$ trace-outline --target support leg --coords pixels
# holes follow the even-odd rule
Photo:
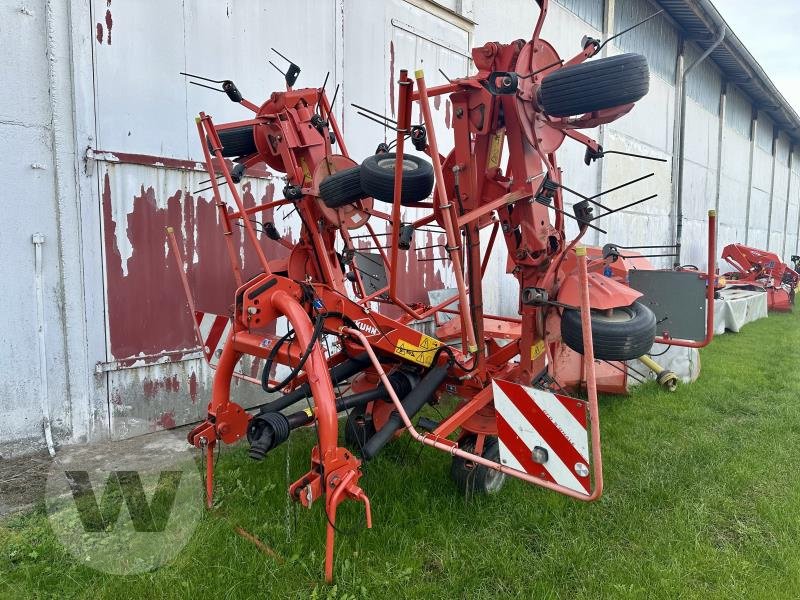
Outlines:
[[[212,508],[213,502],[214,476],[214,463],[213,459],[214,443],[206,444],[205,452],[206,470],[206,504],[208,509]]]
[[[326,582],[330,583],[333,579],[333,564],[335,537],[335,526],[337,509],[339,504],[348,497],[364,503],[366,516],[367,528],[372,528],[371,509],[368,497],[356,483],[357,479],[355,471],[348,471],[328,495],[326,504],[327,518],[326,541],[325,574]]]

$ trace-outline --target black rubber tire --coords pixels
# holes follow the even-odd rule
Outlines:
[[[604,311],[591,311],[594,357],[599,360],[624,361],[636,359],[648,353],[653,345],[656,333],[656,317],[648,307],[636,301],[631,306],[615,308],[610,316]],[[583,354],[583,342],[580,310],[564,309],[561,321],[561,336],[567,346],[576,352]]]
[[[362,189],[361,184],[360,167],[357,166],[339,171],[325,178],[321,183],[319,187],[319,194],[326,206],[330,208],[338,208],[352,203],[362,198],[366,197]]]
[[[361,187],[366,195],[382,201],[392,203],[394,196],[394,181],[395,153],[382,153],[368,157],[362,162],[360,171],[361,177]],[[415,155],[405,154],[402,184],[401,204],[405,205],[419,202],[428,198],[433,190],[434,180],[434,172],[431,164]]]
[[[464,494],[474,494],[487,495],[499,492],[506,480],[506,474],[484,466],[472,464],[460,457],[453,456],[450,471],[451,477],[460,491]],[[499,451],[499,444],[497,438],[492,436],[486,436],[482,456],[496,462],[500,462]],[[459,448],[472,452],[475,446],[475,436],[470,436],[459,441]]]
[[[344,426],[344,437],[346,445],[355,453],[360,456],[361,454],[361,449],[366,443],[376,432],[374,424],[371,415],[359,411],[354,409],[349,413]]]
[[[225,157],[237,157],[250,155],[258,151],[255,143],[253,127],[252,125],[245,126],[217,131],[222,145],[222,155]],[[209,148],[212,149],[211,141],[207,139]]]
[[[539,94],[540,103],[546,113],[555,117],[563,117],[574,116],[636,102],[647,94],[649,87],[649,71],[646,58],[642,55],[629,53],[589,61],[581,64],[561,68],[543,78]]]

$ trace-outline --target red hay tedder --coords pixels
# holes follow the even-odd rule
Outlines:
[[[740,244],[731,244],[724,247],[721,257],[737,270],[724,274],[730,286],[756,286],[764,289],[767,294],[768,310],[790,311],[795,301],[795,292],[800,280],[800,275],[786,264],[774,253],[757,249]],[[792,257],[795,266],[800,262],[799,257]]]
[[[196,335],[207,346],[210,326],[225,341],[215,372],[207,419],[190,431],[188,441],[205,453],[207,469],[207,502],[212,505],[214,446],[247,437],[252,458],[262,459],[299,427],[315,425],[318,436],[307,471],[289,487],[289,496],[306,507],[323,502],[328,522],[324,577],[331,581],[337,506],[346,499],[364,503],[368,528],[372,522],[368,496],[360,486],[362,460],[370,460],[403,430],[419,443],[452,455],[451,475],[463,491],[494,493],[509,475],[586,502],[601,497],[603,481],[595,367],[596,360],[625,361],[645,356],[656,339],[656,317],[621,279],[603,275],[612,257],[589,258],[580,240],[599,218],[626,208],[608,209],[593,195],[567,207],[556,152],[567,137],[586,146],[586,164],[611,153],[581,132],[625,115],[648,92],[649,72],[643,56],[627,54],[591,60],[605,44],[585,37],[582,51],[565,62],[540,35],[549,0],[537,0],[541,10],[530,42],[489,43],[472,51],[476,74],[428,89],[423,72],[400,71],[397,121],[360,107],[364,115],[395,131],[397,138],[358,165],[349,155],[324,88],[293,89],[300,69],[292,63],[285,74],[287,87],[259,106],[245,99],[231,81],[218,82],[230,98],[255,114],[248,120],[218,125],[201,112],[197,126],[236,281],[232,314],[210,324],[198,317]],[[441,228],[457,291],[434,306],[405,302],[401,256],[415,248],[415,232],[426,227]],[[510,271],[519,282],[519,317],[484,314],[482,296],[483,278],[497,237],[505,241]],[[231,381],[244,354],[263,359],[263,390],[284,393],[248,413],[231,399]],[[236,185],[249,168],[263,166],[286,175],[282,199],[245,209]],[[297,243],[283,238],[269,222],[259,232],[251,220],[261,212],[291,204],[304,224]],[[431,116],[430,98],[447,94],[452,104],[454,150],[441,156]],[[238,221],[257,254],[263,272],[245,282],[230,235]],[[585,384],[587,400],[568,398],[558,377],[564,361],[576,366],[578,386]],[[426,404],[436,404],[443,393],[459,398],[456,404],[444,403],[442,421],[415,417]],[[445,314],[453,317],[432,338],[413,326],[422,319]],[[281,244],[292,250],[288,258],[269,260],[269,244]],[[362,252],[353,244],[356,237],[370,239],[379,253]],[[344,436],[350,447],[339,446],[339,414],[347,413]],[[403,222],[401,207],[415,207],[423,217]],[[291,327],[283,337],[271,334],[280,317]],[[579,234],[568,240],[565,219],[576,219]],[[423,123],[412,124],[412,104],[419,105]],[[276,382],[274,365],[283,365],[290,373]],[[174,232],[168,230],[172,250],[181,262]],[[407,140],[429,160],[405,151]],[[230,208],[221,196],[225,185],[234,205]],[[183,281],[192,312],[194,308],[185,273]],[[301,400],[308,407],[286,413]],[[379,308],[393,306],[392,319]]]

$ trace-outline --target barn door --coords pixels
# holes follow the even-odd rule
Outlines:
[[[234,284],[217,215],[200,161],[202,154],[194,118],[202,109],[220,123],[249,118],[252,114],[220,93],[189,84],[181,70],[215,79],[231,78],[247,98],[260,105],[273,90],[285,89],[282,77],[267,61],[285,65],[270,49],[274,47],[302,67],[297,86],[318,87],[333,68],[335,40],[335,3],[312,0],[244,2],[185,2],[92,0],[92,28],[98,136],[87,156],[97,178],[102,205],[107,341],[106,360],[96,366],[97,376],[106,378],[112,437],[126,437],[196,421],[204,416],[210,396],[210,374],[196,339],[175,262],[166,244],[165,227],[174,227],[183,254],[198,310],[226,315],[233,300]],[[267,201],[284,186],[275,175],[246,177],[239,187],[246,205]],[[259,266],[253,249],[239,230],[236,241],[245,274],[255,274]],[[245,405],[263,400],[263,393],[255,385],[234,385],[235,399]],[[279,232],[299,234],[297,217],[276,212],[272,217]],[[264,238],[263,248],[269,259],[286,250]],[[258,375],[258,365],[245,365],[248,375]]]

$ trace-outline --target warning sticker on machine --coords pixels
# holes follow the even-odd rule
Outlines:
[[[399,339],[395,347],[394,353],[401,357],[426,367],[430,367],[436,354],[436,350],[441,346],[441,342],[429,336],[423,334],[418,345],[413,344],[407,341]]]
[[[491,139],[489,152],[487,158],[487,170],[491,171],[498,168],[500,164],[504,138],[504,132],[501,131],[494,135]]]
[[[543,340],[539,340],[538,342],[531,346],[531,360],[533,361],[540,357],[545,351],[545,344]]]

